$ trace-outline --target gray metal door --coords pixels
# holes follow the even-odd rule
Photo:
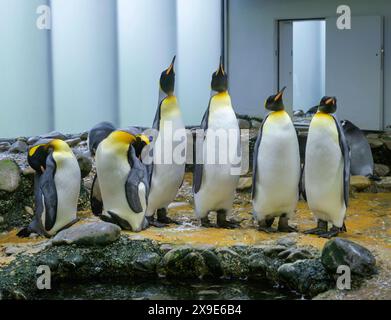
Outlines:
[[[335,17],[326,19],[326,95],[336,96],[338,101],[338,107],[337,114],[340,119],[348,119],[354,123],[362,129],[371,130],[383,130],[383,69],[382,63],[383,33],[383,19],[379,16],[353,16],[351,19],[351,29],[345,29],[341,30],[337,28]]]

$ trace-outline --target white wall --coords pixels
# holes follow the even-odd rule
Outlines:
[[[324,96],[325,92],[325,83],[324,79],[325,75],[325,48],[324,44],[325,38],[325,21],[315,21],[294,21],[293,24],[293,109],[298,110],[300,109],[306,111],[319,103],[320,97]]]
[[[53,78],[54,99],[55,129],[64,132],[78,132],[89,129],[96,123],[104,120],[118,122],[116,114],[117,104],[117,52],[116,29],[116,2],[111,0],[65,0],[51,0],[53,24],[52,29]]]
[[[316,1],[310,0],[276,0],[272,1],[264,0],[229,0],[229,31],[230,35],[229,50],[230,87],[232,98],[238,112],[259,115],[264,113],[263,102],[265,98],[276,90],[277,80],[277,67],[275,62],[276,36],[275,20],[282,19],[315,18],[336,16],[336,9],[338,5],[343,4],[338,0],[320,0]],[[381,15],[385,17],[384,39],[385,59],[384,80],[385,126],[391,125],[391,5],[389,0],[372,0],[369,6],[367,0],[346,0],[342,2],[351,7],[352,15]]]
[[[35,13],[38,7],[48,3],[44,0],[0,0],[0,130],[0,137],[11,137],[34,134],[38,131],[49,131],[51,127],[51,103],[50,64],[50,31],[37,29],[36,22],[39,15]]]

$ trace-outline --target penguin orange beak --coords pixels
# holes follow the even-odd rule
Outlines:
[[[279,93],[275,96],[274,101],[278,101],[282,96],[284,91],[286,88],[286,86],[285,86],[278,92]]]
[[[166,72],[166,75],[169,75],[173,70],[176,57],[176,54],[173,58],[171,63],[169,67]]]
[[[225,73],[223,63],[222,57],[220,55],[220,64],[218,69],[215,74],[216,75],[220,73],[223,75],[225,75]]]
[[[326,100],[325,103],[327,105],[331,104],[332,102],[334,105],[334,100],[335,102],[334,98],[330,98]]]

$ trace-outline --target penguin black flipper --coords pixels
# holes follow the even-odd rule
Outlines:
[[[350,175],[350,150],[343,130],[339,121],[336,117],[337,116],[333,115],[334,121],[335,121],[338,132],[339,138],[339,143],[342,155],[344,158],[344,170],[343,174],[344,182],[344,197],[345,205],[347,208],[349,201],[349,197]]]
[[[259,130],[256,142],[254,147],[253,156],[253,166],[252,185],[252,199],[254,199],[256,190],[256,186],[257,168],[257,161],[259,148],[262,138],[262,132],[264,124],[269,115],[267,115],[263,121]]]
[[[140,200],[139,191],[139,186],[141,183],[144,184],[146,193],[145,196],[147,201],[149,193],[149,177],[147,169],[137,157],[134,150],[133,146],[129,146],[128,159],[131,169],[126,182],[125,187],[126,197],[129,205],[133,212],[138,213],[143,212],[143,208]]]
[[[193,152],[193,161],[194,165],[193,178],[193,192],[196,193],[199,191],[202,183],[203,168],[203,164],[202,161],[203,157],[199,156],[198,156],[196,151],[203,152],[202,145],[198,146],[197,142],[199,143],[203,142],[204,136],[205,138],[205,133],[208,128],[209,111],[210,107],[210,101],[207,109],[202,119],[200,127],[203,131],[202,135],[203,133],[202,141],[198,141],[198,137],[196,137],[196,142],[193,146],[197,148]]]
[[[159,104],[155,114],[155,116],[152,127],[153,129],[158,130],[160,129],[160,125],[161,111],[161,104],[163,100],[159,103]]]
[[[56,187],[54,179],[55,174],[56,170],[56,165],[53,156],[51,152],[47,158],[46,165],[46,169],[42,175],[40,181],[40,191],[41,189],[45,216],[45,230],[51,230],[55,224],[57,217],[57,208],[58,200]]]
[[[97,174],[95,174],[92,185],[91,190],[90,200],[92,213],[97,216],[101,215],[103,211],[103,203]]]

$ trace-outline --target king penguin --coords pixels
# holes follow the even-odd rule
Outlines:
[[[17,236],[26,237],[32,233],[36,233],[48,237],[54,236],[57,232],[68,227],[77,222],[77,206],[80,189],[81,175],[79,166],[76,158],[71,149],[66,142],[58,139],[54,139],[47,143],[42,143],[35,145],[28,150],[28,161],[31,167],[36,171],[35,176],[34,194],[35,202],[35,215],[33,220],[30,225],[19,232]]]
[[[269,97],[265,103],[265,108],[271,111],[265,118],[260,128],[254,150],[253,161],[253,175],[252,194],[254,213],[255,217],[258,221],[259,229],[267,232],[274,231],[271,227],[275,217],[279,217],[278,231],[287,232],[296,232],[296,229],[288,225],[288,219],[291,218],[295,211],[299,195],[299,185],[301,172],[299,146],[296,131],[289,115],[285,110],[282,97],[285,87],[276,94]]]
[[[103,213],[100,217],[105,221],[115,223],[123,229],[138,232],[147,227],[145,216],[149,191],[149,180],[147,168],[139,158],[144,145],[149,144],[149,139],[145,136],[141,134],[137,135],[124,130],[115,130],[105,139],[99,144],[96,154],[96,166],[103,203]]]
[[[343,131],[338,120],[334,114],[337,108],[335,97],[330,97],[326,96],[321,99],[318,110],[311,121],[308,133],[305,158],[304,173],[307,202],[310,209],[317,219],[317,228],[306,231],[307,234],[315,234],[327,238],[335,236],[340,232],[346,230],[344,221],[348,204],[349,198],[350,160],[350,151]],[[332,227],[328,232],[328,222],[332,223]]]
[[[228,92],[228,79],[227,74],[224,69],[221,59],[218,70],[212,74],[211,88],[212,90],[208,106],[201,123],[201,135],[197,136],[193,180],[193,188],[195,207],[195,213],[197,218],[201,220],[201,225],[206,227],[211,226],[209,221],[208,214],[213,211],[217,213],[217,226],[225,228],[234,228],[240,225],[236,222],[227,220],[227,215],[230,215],[240,172],[234,172],[238,169],[231,160],[235,157],[241,161],[240,146],[240,131],[235,113],[233,109],[230,96]],[[219,144],[215,145],[216,138],[220,132],[222,135],[217,138]]]
[[[174,69],[175,55],[169,67],[161,73],[160,82],[159,99],[158,106],[153,124],[153,128],[157,133],[156,141],[152,149],[152,155],[153,163],[150,167],[150,185],[151,187],[148,202],[148,206],[146,215],[151,225],[158,227],[162,227],[170,223],[177,223],[168,217],[167,212],[168,206],[175,198],[184,178],[186,158],[186,146],[187,144],[186,133],[181,111],[177,98],[174,93],[175,85],[175,73]],[[174,155],[175,150],[177,150],[182,146],[183,155],[177,159]],[[157,216],[157,220],[154,219],[155,212]],[[168,162],[164,161],[168,158]],[[175,136],[179,137],[176,140]]]
[[[101,141],[102,141],[111,133],[116,130],[115,126],[109,122],[101,122],[96,125],[89,131],[88,138],[88,146],[90,153],[93,158],[95,157],[96,151]],[[90,201],[92,213],[97,216],[101,215],[103,211],[103,205],[101,193],[99,185],[99,182],[97,178],[97,174],[95,174],[91,188],[90,197]]]

